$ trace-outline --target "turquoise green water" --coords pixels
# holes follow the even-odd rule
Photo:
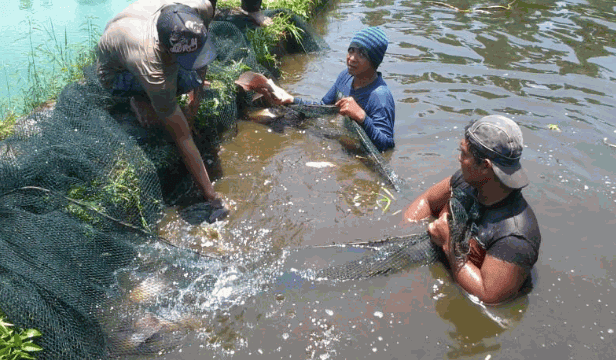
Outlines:
[[[19,96],[28,85],[28,67],[34,62],[36,66],[50,72],[55,71],[49,60],[42,53],[40,48],[52,44],[51,32],[55,34],[60,44],[64,45],[65,37],[68,43],[74,45],[88,42],[88,32],[83,28],[90,20],[94,28],[102,31],[107,21],[128,4],[131,0],[0,0],[0,12],[2,20],[0,24],[0,92],[0,98]]]

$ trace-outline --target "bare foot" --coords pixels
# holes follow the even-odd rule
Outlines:
[[[256,25],[259,26],[265,27],[273,24],[273,20],[270,17],[266,16],[259,10],[259,11],[247,13],[247,14]]]

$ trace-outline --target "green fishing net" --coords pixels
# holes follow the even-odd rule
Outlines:
[[[143,130],[130,111],[128,99],[113,98],[100,86],[92,66],[84,71],[85,80],[67,85],[60,94],[54,108],[40,111],[18,121],[14,134],[0,143],[0,273],[0,308],[17,328],[37,328],[43,335],[37,342],[44,350],[37,355],[42,359],[105,359],[118,352],[118,340],[126,329],[109,303],[115,297],[128,291],[116,275],[123,269],[135,267],[145,244],[158,245],[155,228],[165,205],[170,205],[184,190],[177,187],[192,181],[173,143],[165,131]],[[216,148],[235,124],[245,94],[239,96],[232,82],[246,68],[272,76],[272,71],[257,62],[252,48],[246,37],[246,28],[240,28],[231,21],[216,21],[211,24],[218,56],[209,68],[208,77],[213,85],[206,95],[195,124],[195,139],[208,165],[216,161]],[[164,324],[151,320],[145,327],[153,330],[152,334],[138,333],[125,335],[136,345],[125,352],[156,351],[160,348],[144,346]],[[313,31],[306,25],[302,32],[312,38]],[[304,41],[303,52],[310,42]]]

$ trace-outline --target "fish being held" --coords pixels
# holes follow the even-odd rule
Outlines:
[[[274,84],[273,80],[268,78],[261,74],[250,71],[241,74],[235,83],[245,91],[254,91],[255,93],[252,99],[253,102],[260,98],[265,97],[269,104],[276,104],[275,99],[281,99],[284,95],[279,87]],[[284,112],[290,109],[301,114],[307,118],[312,118],[320,116],[324,116],[335,115],[339,113],[339,108],[334,105],[312,104],[288,104],[290,105],[268,108],[268,112],[256,115],[254,117],[261,117],[271,119],[279,118],[285,115]]]
[[[272,80],[261,74],[250,71],[248,71],[241,74],[235,82],[239,86],[246,91],[255,91],[256,93],[252,100],[255,100],[263,96],[272,100],[272,98],[279,99],[283,99],[283,94],[279,93],[281,89],[276,86]]]

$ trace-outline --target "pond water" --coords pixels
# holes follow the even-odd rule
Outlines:
[[[253,122],[239,121],[237,133],[222,145],[219,153],[221,169],[214,186],[234,208],[230,217],[211,228],[187,226],[172,208],[160,225],[160,233],[181,247],[227,256],[224,262],[201,257],[187,258],[165,249],[164,261],[155,260],[160,250],[144,249],[141,253],[147,268],[165,279],[152,288],[164,289],[168,283],[175,286],[144,307],[162,318],[178,320],[188,332],[174,349],[144,358],[177,359],[492,359],[558,358],[563,359],[616,359],[616,243],[610,234],[616,223],[616,149],[606,144],[616,143],[614,84],[616,77],[616,6],[610,0],[517,1],[509,11],[464,13],[428,2],[393,0],[371,1],[332,1],[312,23],[332,49],[319,54],[286,56],[282,65],[285,76],[278,82],[293,94],[319,100],[343,68],[347,45],[355,32],[367,26],[383,26],[391,43],[380,69],[396,100],[395,149],[383,155],[405,183],[388,208],[377,206],[377,200],[391,190],[373,170],[337,142],[305,129],[289,126],[281,132]],[[345,252],[338,248],[316,248],[323,245],[375,239],[423,229],[400,229],[401,211],[419,194],[457,169],[457,144],[468,121],[489,114],[503,114],[521,125],[525,142],[523,161],[531,182],[523,193],[537,214],[542,235],[541,253],[532,275],[534,290],[509,304],[491,307],[475,303],[459,289],[440,262],[362,281],[331,282],[307,281],[293,275],[296,268],[326,265]],[[469,0],[455,0],[447,3],[465,9],[487,4]],[[121,281],[134,281],[143,269],[132,269]],[[329,161],[334,167],[313,168],[306,162]]]
[[[375,203],[385,185],[380,177],[338,143],[315,135],[312,131],[288,127],[281,133],[262,125],[240,120],[237,135],[221,146],[222,175],[214,184],[235,208],[214,239],[201,230],[182,225],[172,212],[161,225],[161,233],[188,247],[208,249],[238,259],[234,264],[201,269],[216,279],[214,289],[190,305],[208,325],[200,325],[174,350],[159,357],[167,359],[229,358],[236,359],[356,359],[476,359],[507,358],[613,359],[616,354],[616,265],[616,244],[610,234],[616,223],[616,150],[605,143],[616,143],[616,128],[613,121],[616,68],[616,8],[611,1],[518,1],[509,11],[464,13],[430,3],[394,0],[333,2],[313,24],[332,49],[318,54],[285,57],[281,85],[296,95],[319,100],[343,68],[346,50],[353,33],[367,26],[383,26],[391,43],[380,69],[396,100],[395,149],[384,155],[406,184],[386,211]],[[289,275],[279,277],[270,269],[292,270],[295,265],[328,264],[338,252],[313,247],[402,234],[400,212],[416,196],[458,168],[457,145],[467,122],[488,114],[503,114],[521,125],[525,142],[523,162],[532,183],[523,192],[538,216],[543,239],[539,260],[533,272],[534,288],[530,294],[508,304],[490,308],[473,302],[453,282],[444,266],[439,263],[368,280],[331,283],[300,281]],[[487,4],[473,1],[450,1],[457,8],[471,8]],[[306,166],[307,162],[328,161],[336,166],[320,169]],[[259,265],[246,270],[241,264],[260,256]]]
[[[87,26],[89,20],[93,30],[100,35],[106,24],[114,15],[130,4],[128,0],[0,0],[0,13],[3,20],[0,24],[0,32],[2,36],[0,40],[0,98],[19,97],[22,91],[28,88],[28,74],[29,64],[34,64],[38,67],[47,69],[51,74],[54,70],[49,58],[43,55],[39,49],[46,46],[52,49],[56,43],[64,48],[65,36],[68,44],[73,47],[82,44],[87,44],[89,40]],[[53,51],[57,55],[59,51]]]

